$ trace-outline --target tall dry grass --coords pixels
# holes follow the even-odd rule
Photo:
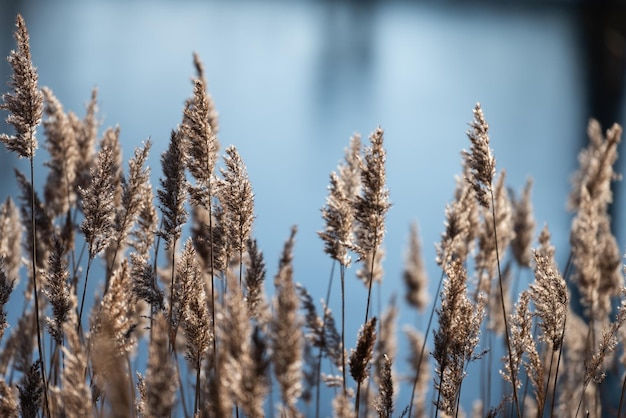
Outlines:
[[[15,36],[18,48],[8,56],[13,72],[0,106],[16,133],[0,135],[7,149],[30,161],[30,176],[15,172],[21,193],[16,202],[10,197],[0,207],[0,415],[4,417],[143,416],[147,417],[304,416],[308,403],[315,403],[315,417],[327,403],[339,417],[464,416],[471,412],[460,400],[470,383],[480,395],[470,414],[474,416],[621,416],[624,397],[626,294],[622,261],[608,213],[621,128],[615,124],[604,135],[596,121],[589,122],[589,146],[581,152],[569,204],[574,213],[569,262],[560,270],[546,225],[535,243],[530,180],[519,197],[506,189],[504,171],[497,172],[487,121],[480,105],[475,106],[468,133],[471,149],[462,153],[463,170],[452,201],[445,210],[445,225],[435,262],[442,268],[436,294],[430,296],[417,225],[410,226],[404,274],[406,304],[429,317],[425,330],[404,329],[411,355],[407,363],[397,356],[397,306],[394,300],[379,318],[370,313],[372,286],[383,284],[385,220],[391,204],[385,176],[384,130],[376,128],[365,147],[355,134],[330,182],[319,235],[332,262],[338,264],[341,284],[341,315],[338,319],[327,306],[332,286],[319,307],[298,280],[292,264],[297,227],[289,233],[274,276],[272,298],[266,295],[267,262],[254,237],[254,191],[243,160],[236,147],[227,147],[220,166],[217,116],[199,56],[193,55],[196,75],[178,127],[172,130],[169,145],[161,157],[162,175],[158,186],[150,184],[148,161],[150,141],[137,148],[124,171],[118,129],[107,129],[98,137],[97,95],[94,90],[84,118],[65,110],[49,88],[39,88],[24,20],[17,16]],[[345,280],[353,259],[368,294],[363,324],[358,335],[346,335],[345,316],[352,302],[345,296]],[[601,390],[620,390],[601,386],[607,370],[623,379],[619,406],[601,402]],[[99,297],[87,299],[87,284],[96,262],[103,266]],[[526,290],[511,282],[511,271],[531,268],[535,279]],[[49,162],[36,159],[38,125],[42,124]],[[44,184],[35,184],[33,166],[45,164],[50,171]],[[16,323],[7,327],[7,303],[23,307]],[[13,291],[22,273],[29,278],[23,297]],[[139,365],[134,361],[141,346],[147,349],[147,364]],[[400,388],[412,392],[408,405],[396,396]],[[504,387],[502,398],[491,399],[495,386]]]

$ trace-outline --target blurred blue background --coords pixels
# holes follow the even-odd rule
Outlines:
[[[125,161],[145,139],[152,138],[151,166],[155,185],[160,174],[159,157],[167,145],[170,131],[181,121],[184,100],[191,95],[192,52],[197,51],[204,62],[210,89],[220,115],[221,148],[235,144],[247,165],[256,195],[256,220],[254,231],[268,263],[268,289],[277,268],[279,253],[293,223],[299,227],[295,252],[295,280],[306,285],[316,301],[324,297],[331,265],[315,232],[323,227],[319,209],[325,204],[329,172],[335,169],[352,134],[359,131],[365,139],[378,125],[384,127],[388,162],[388,184],[393,205],[387,219],[385,274],[380,299],[385,306],[393,294],[400,295],[400,326],[410,323],[423,328],[426,321],[404,306],[402,272],[410,221],[418,221],[433,292],[440,273],[434,261],[434,245],[443,230],[444,206],[453,198],[454,176],[460,173],[461,149],[470,147],[465,134],[475,103],[480,101],[487,119],[498,169],[507,169],[507,184],[520,191],[528,177],[534,178],[533,200],[538,227],[549,224],[561,266],[567,257],[570,216],[564,208],[579,149],[586,144],[587,118],[598,117],[605,127],[625,119],[622,107],[626,17],[622,6],[605,2],[518,2],[282,1],[263,2],[243,1],[0,1],[0,56],[14,48],[14,17],[21,12],[30,31],[33,61],[39,70],[40,85],[50,87],[66,108],[82,115],[93,87],[98,87],[102,127],[120,125]],[[350,301],[347,346],[353,346],[365,306],[366,290],[350,270],[347,286]],[[13,167],[27,167],[2,148],[0,152],[0,199],[15,193]],[[623,193],[618,193],[614,213],[616,231],[623,249]],[[45,151],[37,153],[39,188],[45,179]],[[405,383],[400,390],[397,414],[408,401],[410,386]],[[467,411],[476,394],[466,389],[462,402]],[[407,370],[404,347],[395,366],[401,372]],[[339,287],[335,288],[330,305],[339,313]],[[10,66],[0,62],[0,79],[8,80]]]

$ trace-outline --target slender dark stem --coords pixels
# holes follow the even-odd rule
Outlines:
[[[437,392],[437,399],[435,405],[435,418],[437,418],[440,409],[441,391],[441,387]],[[441,385],[443,381],[445,368],[447,367],[446,361],[444,356],[444,361],[442,365],[441,365],[439,377],[439,384]]]
[[[50,413],[48,395],[48,391],[45,367],[45,363],[42,336],[41,335],[39,312],[39,304],[37,280],[37,262],[36,253],[37,249],[36,242],[36,228],[35,205],[34,165],[33,153],[34,154],[32,137],[30,143],[31,150],[30,165],[31,189],[31,213],[32,235],[32,253],[31,257],[32,269],[33,286],[35,309],[36,324],[38,349],[40,360],[40,369],[42,376],[44,399],[45,407],[44,416],[46,412]]]
[[[80,332],[82,325],[82,315],[84,306],[86,290],[87,290],[87,285],[90,269],[93,260],[94,259],[90,256],[87,263],[83,292],[81,299],[81,304],[80,306],[78,319],[77,326],[77,332]],[[91,248],[89,251],[91,255]]]
[[[500,293],[500,299],[502,307],[505,330],[505,334],[510,368],[514,399],[517,411],[517,416],[521,417],[520,409],[517,392],[517,379],[512,357],[511,348],[508,325],[506,309],[504,299],[503,280],[500,265],[500,261],[498,245],[496,222],[495,200],[493,190],[490,186],[491,201],[492,203],[492,215],[496,256]]]
[[[172,245],[172,254],[171,265],[172,263],[171,272],[170,294],[169,313],[169,325],[170,347],[172,352],[176,353],[175,348],[175,337],[173,334],[172,326],[173,324],[173,296],[174,292],[175,272],[175,257],[176,241]]]
[[[321,367],[323,351],[323,346],[321,346],[319,348],[316,370],[316,410],[315,414],[316,418],[319,418],[320,403],[321,389]],[[328,284],[326,298],[326,303],[328,307],[331,291],[333,278],[336,260],[334,260],[331,267],[331,271]],[[324,346],[325,343],[325,335],[326,317],[326,313],[324,310],[323,314],[322,327],[322,341]],[[343,348],[343,340],[342,342],[342,350]],[[345,376],[344,379],[345,382]]]
[[[196,412],[200,411],[199,410],[200,400],[200,379],[201,363],[201,359],[197,359],[199,360],[196,363],[196,383],[195,388],[194,407],[193,411],[195,416]]]
[[[375,243],[374,248],[372,252],[372,259],[370,265],[370,270],[368,292],[367,302],[365,315],[364,326],[366,325],[368,320],[371,297],[372,286],[374,277],[374,271],[375,261],[377,249],[377,243]],[[355,404],[355,409],[357,418],[359,414],[360,392],[361,383],[359,382],[357,386],[357,390]],[[343,324],[344,320],[344,303],[342,303],[342,341],[344,336],[344,328]],[[345,357],[346,356],[342,355],[343,362],[344,390],[345,394]],[[344,281],[342,278],[342,300],[345,300],[344,293]]]
[[[355,403],[355,407],[356,417],[360,417],[359,416],[360,398],[361,384],[360,380],[357,384],[356,398]]]
[[[626,373],[623,380],[623,381],[618,408],[618,413],[617,417],[620,418],[622,417],[622,408],[625,392],[626,394]]]
[[[556,403],[554,397],[556,393],[556,388],[558,379],[558,375],[561,358],[563,349],[563,345],[564,335],[566,327],[566,321],[567,317],[565,317],[561,337],[561,344],[559,348],[559,353],[558,357],[554,383],[553,390],[553,396],[551,404],[550,417],[553,418],[554,416],[554,408]],[[567,281],[572,264],[573,256],[572,250],[570,252],[563,276],[566,281]]]
[[[368,289],[368,294],[366,308],[365,316],[364,325],[366,324],[368,320],[371,297],[372,286],[374,277],[374,273],[375,259],[377,251],[377,245],[376,243],[372,252],[372,259],[370,265],[370,271]],[[357,396],[358,399],[358,393]]]
[[[545,402],[548,399],[550,383],[550,378],[551,378],[554,361],[553,362],[554,358],[553,353],[551,353],[550,356],[550,364],[549,366],[545,390],[544,395],[544,404],[540,406],[542,408],[538,411],[537,416],[543,416],[543,411],[545,407]],[[558,375],[555,376],[555,382],[558,376]],[[552,399],[552,403],[554,404],[554,399]],[[555,394],[554,392],[553,397]]]
[[[341,296],[342,302],[341,322],[342,321],[341,329],[342,328],[341,334],[342,364],[342,372],[343,394],[345,396],[347,396],[346,369],[345,346],[345,267],[342,263],[340,266]]]

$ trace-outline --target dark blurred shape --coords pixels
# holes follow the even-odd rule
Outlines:
[[[588,116],[599,120],[604,130],[608,129],[614,122],[623,125],[624,83],[626,68],[626,1],[602,1],[586,0],[577,6],[580,31],[581,58],[584,71],[584,83],[587,92]],[[614,234],[618,234],[622,229],[623,221],[619,204],[622,192],[620,183],[616,183],[613,189],[615,203],[610,207],[610,213],[613,220],[612,228]],[[617,171],[623,173],[625,168],[623,163],[618,160],[618,166]],[[620,144],[620,154],[624,146]],[[585,137],[583,145],[587,142]]]

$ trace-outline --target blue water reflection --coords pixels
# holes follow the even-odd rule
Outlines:
[[[270,276],[275,274],[279,252],[292,224],[299,225],[295,255],[295,279],[306,285],[317,301],[324,296],[331,265],[315,232],[323,227],[319,210],[325,202],[328,173],[335,169],[353,132],[361,132],[365,137],[380,124],[385,130],[388,155],[388,181],[393,204],[387,223],[385,277],[380,299],[384,305],[393,294],[403,295],[401,274],[410,221],[418,220],[431,279],[438,278],[433,246],[443,230],[444,206],[453,197],[454,177],[460,171],[460,149],[469,147],[465,133],[475,102],[480,101],[490,124],[492,143],[499,168],[506,168],[509,185],[520,190],[528,176],[534,177],[534,200],[537,223],[550,225],[557,248],[567,248],[569,216],[564,210],[570,179],[587,122],[575,24],[567,10],[456,5],[449,7],[407,3],[279,2],[57,2],[35,1],[12,7],[0,6],[2,55],[12,48],[12,16],[19,10],[24,16],[30,31],[33,58],[39,69],[40,83],[50,87],[65,106],[81,115],[93,87],[97,85],[104,126],[119,125],[126,158],[148,136],[154,141],[151,162],[155,184],[160,173],[159,156],[166,146],[170,130],[180,122],[183,104],[191,92],[192,52],[197,51],[204,61],[210,90],[220,113],[220,140],[223,147],[235,143],[247,165],[256,195],[257,218],[254,232],[266,257]],[[366,293],[361,283],[350,278],[347,291],[351,302],[348,337],[357,335]],[[2,198],[15,190],[10,188],[11,167],[19,164],[2,150]],[[400,324],[415,322],[415,315],[403,306]],[[466,389],[462,405],[468,410],[476,394]],[[408,403],[408,388],[400,388],[398,406]],[[398,370],[406,370],[404,347],[398,361]],[[335,313],[339,311],[337,292],[330,302]],[[9,68],[3,65],[0,74],[6,80]],[[564,249],[557,254],[563,264]],[[40,183],[46,172],[39,170]],[[41,150],[37,159],[46,159]]]

